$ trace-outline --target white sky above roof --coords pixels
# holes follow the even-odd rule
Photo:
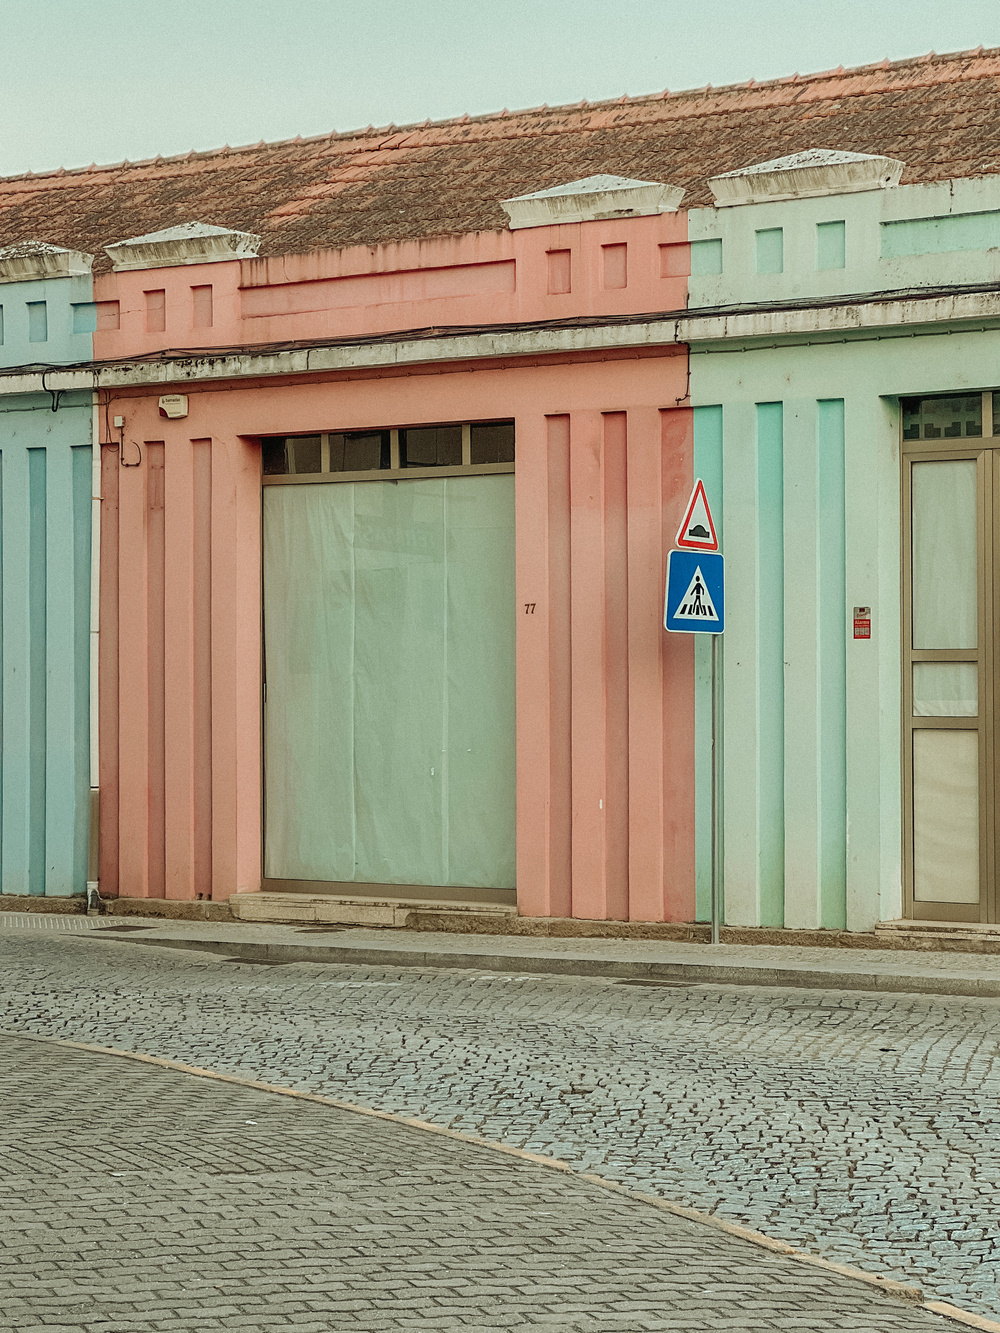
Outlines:
[[[1000,5],[994,0],[879,0],[810,0],[704,0],[693,10],[688,0],[449,0],[383,0],[371,6],[348,0],[193,0],[6,0],[0,53],[0,175],[113,162],[363,127],[574,102],[771,78],[911,56],[1000,44]]]

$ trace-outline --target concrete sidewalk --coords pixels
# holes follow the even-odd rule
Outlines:
[[[606,939],[565,939],[472,935],[388,929],[168,921],[152,918],[65,917],[61,928],[131,944],[200,950],[260,963],[337,963],[422,968],[462,968],[496,972],[592,976],[640,983],[754,985],[1000,998],[1000,956],[974,953],[740,945],[718,945]],[[52,928],[51,919],[0,915],[0,929]]]

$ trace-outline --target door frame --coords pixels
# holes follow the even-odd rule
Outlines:
[[[997,800],[996,762],[998,749],[996,731],[1000,701],[995,665],[1000,659],[1000,577],[994,577],[996,537],[1000,532],[1000,437],[993,438],[993,391],[983,391],[982,396],[982,436],[942,440],[902,440],[902,411],[900,415],[901,526],[901,716],[903,913],[906,919],[982,923],[998,921]],[[964,460],[974,460],[977,465],[977,649],[916,650],[912,646],[912,465],[916,462]],[[913,826],[913,733],[920,730],[976,730],[979,734],[980,891],[978,904],[967,904],[918,901],[914,898]],[[976,661],[978,668],[978,709],[976,717],[913,717],[913,663]],[[969,391],[955,390],[954,396],[972,396]],[[927,394],[919,397],[946,397],[950,394]]]

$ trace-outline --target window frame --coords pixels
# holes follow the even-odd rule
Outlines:
[[[390,468],[355,471],[322,471],[317,473],[291,474],[262,474],[262,485],[334,484],[343,483],[414,480],[442,477],[511,474],[515,472],[515,462],[472,464],[471,459],[471,430],[473,425],[514,424],[513,418],[486,418],[481,421],[421,423],[387,429],[390,439]],[[463,464],[417,466],[400,467],[399,435],[401,430],[418,429],[426,427],[451,426],[461,423]],[[314,438],[318,435],[321,445],[321,458],[329,468],[329,440],[331,435],[384,432],[385,427],[372,427],[370,431],[362,430],[314,432],[302,432],[302,438]],[[267,436],[271,439],[294,439],[298,436]]]

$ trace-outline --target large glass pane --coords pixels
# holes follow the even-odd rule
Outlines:
[[[471,459],[471,464],[514,463],[514,422],[491,422],[489,423],[473,423],[470,429],[471,443]]]
[[[515,884],[514,613],[514,477],[501,475],[264,489],[264,582],[267,701],[265,713],[266,815],[265,865],[268,877],[362,882],[511,888]]]
[[[964,437],[982,437],[982,394],[943,397],[903,399],[901,403],[902,415],[902,432],[904,440],[928,439],[944,439]]]
[[[977,648],[977,518],[976,501],[977,467],[975,460],[923,461],[912,465],[913,648],[918,649]]]
[[[458,466],[462,464],[462,426],[439,426],[437,427],[411,428],[399,432],[400,462],[402,467]]]
[[[389,445],[388,432],[368,432],[338,433],[329,435],[330,472],[344,472],[374,470],[389,467]]]
[[[975,717],[978,712],[978,667],[976,663],[921,662],[913,664],[913,715],[930,717],[963,716]]]
[[[914,898],[922,902],[973,904],[979,902],[979,775],[978,732],[973,730],[926,730],[913,732],[913,836]]]
[[[287,471],[291,474],[318,474],[322,467],[321,438],[317,436],[287,438],[286,445]]]

